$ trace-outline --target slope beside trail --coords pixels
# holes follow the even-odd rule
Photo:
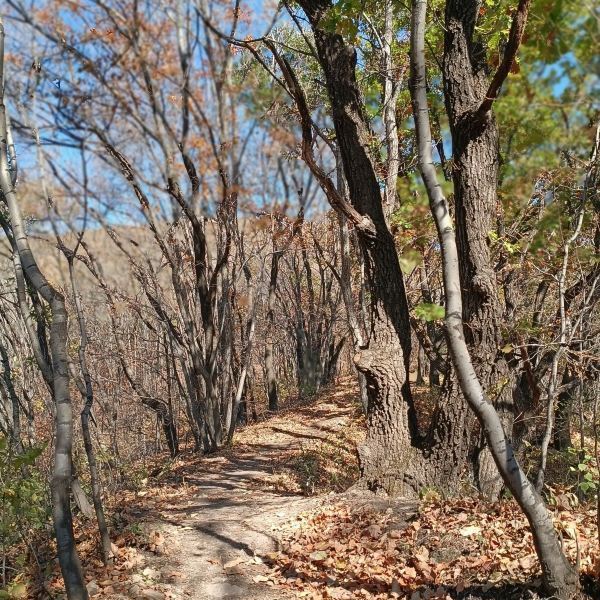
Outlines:
[[[278,549],[278,528],[302,512],[319,505],[323,497],[302,495],[318,483],[318,453],[331,453],[343,463],[354,454],[355,442],[347,435],[352,423],[356,424],[358,409],[351,381],[342,379],[335,387],[324,392],[311,402],[284,411],[257,424],[248,426],[238,433],[231,448],[213,456],[178,461],[158,482],[151,481],[128,502],[128,519],[138,524],[147,540],[147,549],[130,559],[128,581],[102,587],[103,582],[92,582],[92,591],[97,591],[97,597],[163,599],[280,599],[293,597],[286,590],[270,588],[263,557]]]

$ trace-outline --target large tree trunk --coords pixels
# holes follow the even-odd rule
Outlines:
[[[426,188],[441,245],[444,286],[446,297],[446,313],[445,322],[450,352],[461,390],[466,400],[478,419],[499,472],[529,521],[537,553],[541,564],[546,589],[554,597],[561,599],[571,598],[578,589],[578,574],[568,562],[562,550],[554,528],[552,518],[543,501],[517,462],[510,442],[504,431],[499,414],[487,397],[475,369],[466,339],[461,293],[460,258],[448,205],[438,181],[432,155],[431,133],[426,90],[425,44],[426,0],[413,0],[411,36],[411,93],[417,138],[420,171]]]
[[[357,220],[366,225],[358,231],[360,247],[364,258],[370,296],[367,330],[368,337],[355,357],[356,368],[365,376],[368,399],[366,440],[359,450],[362,482],[371,490],[381,489],[393,494],[404,493],[408,486],[414,493],[415,485],[414,451],[412,441],[417,435],[417,421],[407,381],[408,362],[411,344],[408,308],[403,279],[393,238],[387,226],[382,207],[382,197],[372,161],[368,149],[372,138],[355,74],[356,52],[341,36],[328,30],[321,21],[332,3],[322,0],[300,0],[300,4],[311,22],[319,60],[324,72],[332,108],[332,115],[351,203]]]
[[[335,189],[332,182],[316,164],[312,151],[312,137],[310,119],[304,95],[297,80],[284,60],[276,56],[293,93],[301,116],[303,135],[303,157],[319,181],[333,207],[353,224],[361,250],[369,295],[369,305],[365,313],[365,338],[355,357],[355,365],[365,378],[367,393],[367,438],[359,450],[362,484],[372,490],[383,490],[391,494],[416,494],[426,485],[436,485],[448,491],[456,490],[465,465],[469,425],[464,401],[458,396],[445,404],[434,420],[434,425],[427,438],[420,434],[407,376],[411,347],[411,336],[408,306],[395,244],[382,210],[382,199],[373,159],[369,153],[372,136],[356,77],[356,50],[321,22],[332,3],[326,0],[300,2],[312,26],[319,60],[325,75],[339,150],[348,187],[350,204]]]
[[[490,255],[489,232],[494,229],[497,210],[497,184],[499,160],[498,147],[498,129],[492,113],[481,119],[476,119],[473,115],[485,97],[489,84],[486,74],[484,49],[478,48],[472,38],[480,4],[476,1],[449,0],[446,4],[446,11],[443,71],[445,97],[453,144],[453,174],[457,242],[462,290],[463,317],[467,345],[473,353],[474,367],[480,381],[494,402],[506,431],[511,436],[513,419],[513,389],[515,385],[515,374],[510,370],[505,355],[499,351],[501,344],[502,305],[498,296],[496,278]],[[488,449],[481,442],[476,452],[476,473],[480,492],[489,497],[497,497],[502,487],[502,481],[498,474]],[[450,394],[460,394],[459,386],[454,382],[449,387]]]

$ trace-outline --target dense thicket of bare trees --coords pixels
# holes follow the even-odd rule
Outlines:
[[[379,5],[300,0],[256,18],[239,2],[183,0],[155,5],[135,0],[60,2],[7,1],[0,35],[0,224],[2,228],[0,259],[0,433],[18,454],[44,440],[53,448],[52,503],[59,558],[69,599],[88,597],[73,537],[71,501],[86,502],[75,475],[88,471],[105,561],[112,559],[102,501],[103,489],[123,484],[129,462],[155,452],[214,452],[232,440],[236,427],[297,397],[310,398],[343,371],[356,373],[366,417],[366,439],[359,449],[362,487],[376,492],[416,496],[426,487],[457,495],[470,485],[492,500],[507,486],[529,519],[548,590],[562,600],[577,590],[577,575],[564,556],[543,498],[548,452],[584,444],[586,414],[597,418],[600,263],[599,136],[591,102],[584,94],[562,111],[566,141],[532,142],[525,153],[522,132],[508,130],[521,94],[511,95],[509,73],[516,73],[531,1],[520,0],[505,17],[475,1],[448,1],[432,10],[419,0],[410,7],[387,1]],[[538,446],[534,481],[529,481],[519,462],[529,447]],[[540,167],[535,153],[552,152],[554,166]],[[529,94],[535,74],[528,72],[519,80]],[[526,52],[524,60],[545,64],[551,59]]]

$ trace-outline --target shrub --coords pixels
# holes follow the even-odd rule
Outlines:
[[[0,598],[14,597],[15,584],[10,585],[26,562],[27,550],[25,542],[31,535],[33,531],[43,528],[49,516],[45,485],[42,476],[35,466],[36,459],[44,449],[40,447],[34,447],[20,453],[15,452],[5,437],[0,437]]]

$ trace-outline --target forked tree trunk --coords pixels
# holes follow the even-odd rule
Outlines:
[[[497,409],[505,430],[511,435],[514,418],[513,390],[516,384],[516,374],[509,367],[506,356],[498,349],[503,346],[501,332],[503,313],[489,247],[489,233],[494,229],[497,210],[497,187],[499,160],[497,123],[491,113],[484,119],[474,119],[473,114],[485,97],[489,86],[485,65],[485,52],[475,47],[473,35],[480,4],[477,0],[449,0],[446,4],[446,17],[443,70],[445,100],[452,138],[454,199],[460,274],[462,285],[462,315],[465,326],[466,343],[472,352],[474,368],[482,385],[488,392]],[[483,437],[476,451],[476,475],[480,491],[489,498],[497,498],[503,486]],[[449,386],[449,393],[460,394],[459,384]]]
[[[578,575],[564,555],[554,528],[551,514],[518,463],[497,411],[486,395],[474,367],[464,333],[459,256],[452,221],[447,203],[438,180],[432,156],[432,145],[426,89],[425,44],[426,0],[413,0],[411,35],[411,93],[417,140],[420,171],[426,188],[442,251],[443,276],[446,299],[446,312],[445,323],[450,353],[460,387],[470,407],[477,417],[484,433],[491,453],[504,482],[511,491],[529,521],[536,549],[542,568],[545,587],[550,594],[561,599],[572,598],[578,587]]]
[[[339,150],[348,187],[350,203],[336,190],[332,182],[317,164],[312,153],[312,126],[304,92],[288,63],[269,45],[293,93],[301,117],[303,138],[302,155],[321,185],[333,207],[353,224],[362,254],[370,305],[365,312],[365,338],[355,357],[356,368],[364,375],[367,391],[367,431],[365,443],[360,447],[361,484],[372,490],[383,490],[388,493],[416,495],[424,486],[435,485],[449,491],[456,489],[466,462],[467,412],[462,399],[447,405],[439,413],[429,437],[420,434],[407,378],[411,347],[410,321],[403,279],[393,237],[386,223],[382,208],[382,199],[376,172],[369,148],[373,138],[356,77],[356,50],[325,25],[323,19],[332,5],[328,0],[300,0],[300,4],[307,15],[313,30],[318,57],[325,76]]]

